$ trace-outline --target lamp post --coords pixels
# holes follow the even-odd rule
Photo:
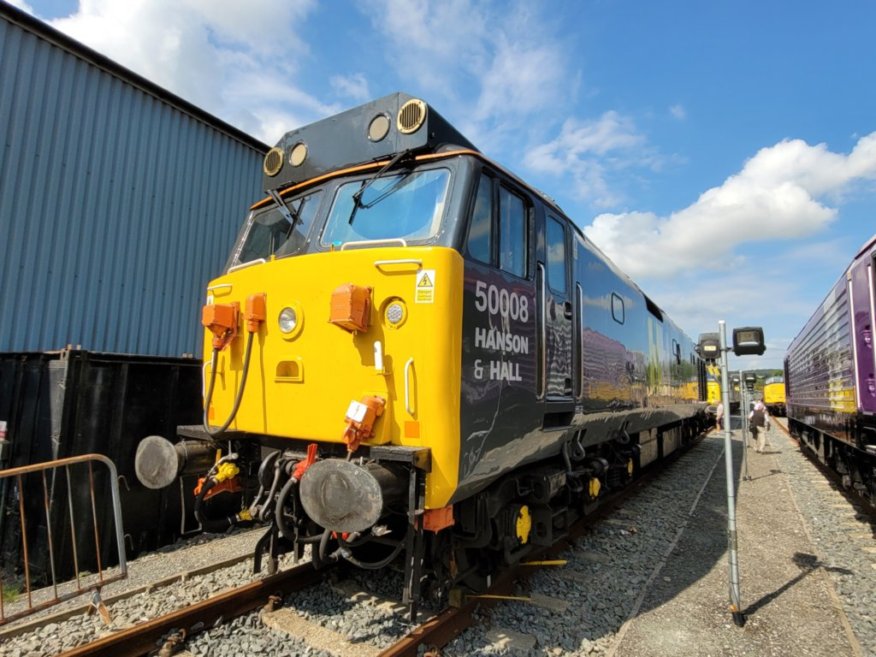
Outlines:
[[[729,415],[729,397],[728,360],[726,342],[726,324],[722,319],[719,324],[721,359],[722,399],[725,408],[724,421],[724,434],[725,466],[728,509],[728,535],[731,612],[734,623],[741,628],[745,622],[745,616],[742,611],[738,555],[738,547],[736,523],[736,504],[732,457],[732,445]],[[745,446],[743,438],[743,450]]]
[[[730,426],[730,402],[728,368],[728,352],[725,321],[721,320],[718,324],[719,330],[717,334],[713,333],[701,334],[699,345],[700,356],[708,360],[720,360],[722,401],[725,411],[723,417],[725,462],[728,508],[728,551],[730,586],[730,608],[734,623],[739,627],[744,626],[746,619],[742,609],[741,600],[736,521],[736,499],[733,473],[732,450],[732,434]],[[746,327],[733,330],[733,350],[736,355],[761,354],[765,351],[762,328],[758,327]],[[741,371],[739,375],[740,389],[740,411],[742,415],[743,439],[743,459],[747,470],[747,460],[745,460],[746,440],[745,427],[747,420],[743,379]]]

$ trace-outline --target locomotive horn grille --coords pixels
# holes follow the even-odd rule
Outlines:
[[[284,154],[282,149],[278,147],[274,147],[268,151],[264,159],[263,170],[266,175],[272,177],[278,174],[283,164]]]
[[[404,104],[399,110],[397,118],[397,129],[403,134],[409,134],[414,132],[422,126],[426,118],[427,112],[427,106],[422,100],[416,99],[411,99]]]

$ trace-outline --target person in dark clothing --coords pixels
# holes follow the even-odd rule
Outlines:
[[[770,426],[770,420],[767,409],[761,400],[757,400],[748,417],[749,421],[749,425],[752,435],[756,442],[756,451],[762,454],[765,450],[765,444],[768,440],[767,433]]]

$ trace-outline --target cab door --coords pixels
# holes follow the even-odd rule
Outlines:
[[[565,220],[547,211],[539,229],[541,233],[539,242],[543,247],[538,264],[539,307],[541,324],[540,337],[542,360],[542,393],[546,404],[545,415],[555,412],[565,414],[574,405],[573,388],[573,335],[574,319],[571,268],[570,229]]]
[[[876,317],[876,273],[876,251],[868,258],[861,258],[852,264],[847,274],[847,287],[849,296],[851,327],[851,345],[854,368],[853,372],[856,395],[855,403],[857,411],[868,413],[876,412],[876,351],[873,338],[874,332],[873,328]]]

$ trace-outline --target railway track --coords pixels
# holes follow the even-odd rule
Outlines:
[[[637,482],[607,499],[599,508],[573,525],[567,535],[552,546],[535,551],[521,564],[494,577],[490,588],[481,595],[453,600],[454,605],[436,613],[417,625],[406,625],[401,636],[381,649],[371,648],[356,640],[351,641],[331,630],[331,623],[321,625],[285,602],[294,594],[308,595],[308,590],[325,583],[328,577],[336,578],[332,585],[354,604],[366,604],[382,608],[397,618],[403,617],[406,609],[400,602],[382,598],[359,588],[343,567],[336,564],[317,570],[308,562],[249,584],[227,590],[206,600],[113,633],[63,653],[62,657],[94,656],[131,657],[156,653],[164,657],[177,653],[196,636],[257,610],[259,623],[270,631],[285,632],[291,636],[308,636],[308,642],[338,655],[372,655],[376,657],[416,656],[424,653],[433,654],[483,617],[498,602],[511,598],[517,583],[564,551],[596,521],[604,518],[631,496],[649,484],[676,457],[672,457],[656,468],[649,468]],[[691,446],[702,440],[702,435]]]

